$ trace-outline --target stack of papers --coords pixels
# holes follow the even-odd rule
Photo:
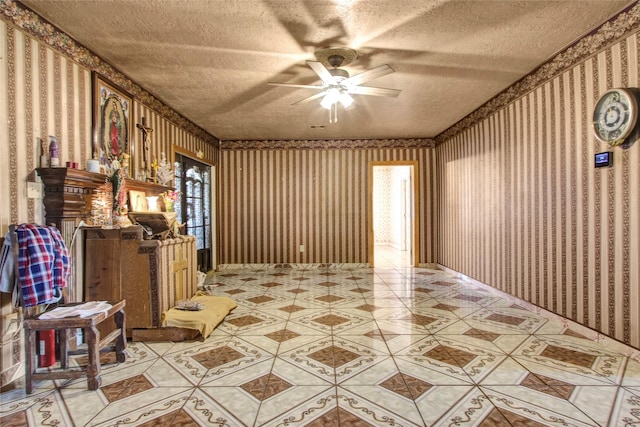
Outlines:
[[[91,301],[81,304],[72,306],[58,307],[50,311],[44,313],[38,318],[43,319],[57,319],[78,316],[82,318],[86,318],[99,313],[106,312],[113,306],[105,301]]]

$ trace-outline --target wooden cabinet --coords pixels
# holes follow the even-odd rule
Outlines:
[[[85,300],[116,300],[127,299],[127,333],[130,337],[133,329],[141,328],[160,327],[162,313],[175,305],[176,300],[191,298],[197,290],[197,256],[195,236],[180,236],[172,239],[158,240],[143,240],[143,229],[139,225],[120,229],[85,228],[85,287],[84,292]]]
[[[176,300],[192,297],[197,289],[197,256],[195,236],[179,236],[173,239],[157,240],[144,240],[142,226],[131,226],[125,228],[113,229],[94,227],[83,227],[81,243],[75,242],[82,249],[74,252],[74,263],[79,271],[71,282],[67,302],[98,300],[118,301],[126,298],[126,320],[127,334],[131,335],[132,329],[156,327],[160,326],[162,313],[175,305]],[[60,230],[68,244],[79,223],[88,219],[94,199],[104,193],[111,194],[111,184],[105,175],[69,168],[41,168],[37,170],[45,186],[44,204],[47,224],[55,224]],[[156,196],[172,188],[153,183],[126,179],[125,188]]]
[[[151,324],[146,326],[157,327],[161,325],[162,313],[176,305],[177,301],[191,298],[197,291],[197,259],[196,240],[194,236],[180,236],[172,239],[156,240],[146,240],[140,244],[139,254],[146,254],[149,258],[149,276],[151,296]]]
[[[38,168],[37,173],[41,178],[44,185],[44,195],[45,221],[47,225],[54,225],[59,229],[65,242],[69,245],[76,230],[81,221],[87,221],[91,213],[92,204],[95,198],[112,197],[112,188],[111,183],[106,175],[72,168],[55,167],[53,168]],[[74,255],[74,267],[65,296],[67,302],[79,302],[87,299],[82,292],[82,280],[77,280],[83,276],[82,270],[83,264],[91,264],[91,258],[85,263],[79,250]],[[153,183],[127,179],[125,179],[125,189],[145,192],[146,195],[156,196],[172,188]]]
[[[127,330],[137,327],[145,327],[151,325],[150,288],[150,264],[148,254],[138,252],[143,238],[143,229],[139,225],[120,229],[84,228],[85,240],[85,255],[84,296],[86,301],[99,300],[105,300],[116,301],[126,299]]]

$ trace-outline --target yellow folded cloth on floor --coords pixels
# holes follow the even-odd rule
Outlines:
[[[190,301],[197,302],[202,306],[202,310],[193,311],[183,310],[172,308],[164,312],[162,316],[162,326],[177,327],[199,330],[204,340],[212,333],[215,328],[226,316],[230,311],[237,307],[237,304],[229,298],[209,295],[199,292]]]

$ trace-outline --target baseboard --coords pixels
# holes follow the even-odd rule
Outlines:
[[[418,269],[419,268],[438,269],[440,269],[439,268],[438,264],[434,263],[419,263],[418,265]]]
[[[225,270],[245,269],[252,270],[264,270],[281,269],[304,270],[327,269],[358,269],[369,268],[369,265],[364,263],[316,263],[318,264],[310,263],[284,263],[280,264],[218,264],[218,271]]]

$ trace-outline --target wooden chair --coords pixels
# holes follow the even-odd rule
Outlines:
[[[26,369],[25,386],[27,394],[32,394],[35,380],[73,379],[87,376],[88,390],[95,390],[101,387],[101,368],[100,355],[101,351],[115,351],[117,362],[124,362],[126,358],[124,350],[126,350],[125,299],[116,303],[106,312],[99,313],[85,318],[75,317],[56,319],[40,319],[39,316],[24,319],[25,339]],[[54,330],[58,333],[59,341],[60,369],[54,369],[38,372],[36,358],[36,347],[37,343],[36,332],[43,330]],[[67,347],[68,337],[68,331],[77,328],[82,328],[87,349],[71,351]],[[100,339],[100,334],[97,325],[111,318],[115,320],[116,328],[104,338]],[[69,356],[73,354],[88,354],[88,361],[87,366],[69,367]],[[63,304],[59,306],[67,307],[75,304]]]
[[[114,302],[110,302],[111,307],[108,311],[95,314],[82,318],[78,316],[53,319],[40,319],[43,313],[33,316],[27,314],[30,310],[22,305],[26,315],[23,322],[25,337],[25,388],[27,394],[32,394],[35,380],[71,379],[87,377],[88,390],[97,390],[101,385],[101,369],[100,352],[114,351],[117,362],[124,362],[126,358],[125,352],[126,346],[126,329],[125,300]],[[38,369],[36,348],[37,342],[36,332],[44,330],[53,330],[58,334],[60,367]],[[19,247],[16,226],[10,226],[11,246],[13,254],[16,286],[20,286],[18,271],[18,255]],[[68,348],[69,331],[78,328],[82,329],[86,346],[73,351]],[[86,354],[89,358],[86,366],[69,367],[69,355]],[[112,318],[115,323],[115,329],[105,337],[101,339],[98,325]],[[58,307],[70,307],[81,303],[57,304]],[[22,295],[19,287],[17,292]]]

